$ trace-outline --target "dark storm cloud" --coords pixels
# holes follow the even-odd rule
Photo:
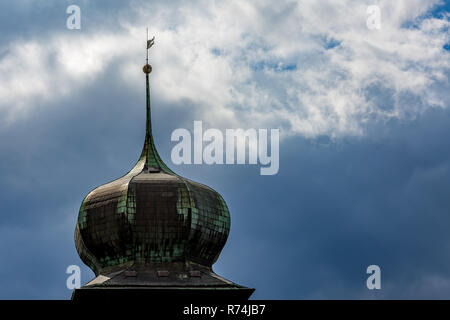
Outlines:
[[[447,138],[450,133],[450,112],[434,110],[409,124],[394,123],[374,127],[369,137],[326,146],[295,138],[282,144],[279,175],[269,178],[253,176],[249,171],[240,192],[231,193],[227,199],[232,207],[232,239],[223,259],[223,270],[229,269],[225,261],[233,259],[232,271],[240,275],[241,280],[258,288],[254,298],[450,298],[450,264],[449,253],[450,237],[448,231],[450,224],[450,150]],[[382,271],[382,291],[370,292],[365,286],[367,265],[378,264]],[[232,176],[227,184],[231,187],[234,181]]]

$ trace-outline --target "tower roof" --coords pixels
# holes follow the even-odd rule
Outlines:
[[[212,265],[217,259],[228,237],[230,226],[230,216],[226,203],[216,191],[202,184],[191,181],[176,174],[163,162],[156,149],[152,133],[149,77],[152,68],[147,61],[143,69],[146,79],[146,130],[143,150],[135,166],[123,177],[96,188],[85,197],[81,205],[75,232],[75,241],[77,250],[82,260],[93,270],[97,277],[90,285],[95,286],[119,286],[130,285],[159,286],[163,284],[167,286],[210,286],[241,287],[216,275],[212,270]],[[135,272],[136,276],[128,277],[125,272]]]

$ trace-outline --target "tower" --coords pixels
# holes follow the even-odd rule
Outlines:
[[[142,152],[135,166],[123,177],[98,187],[89,193],[82,201],[75,230],[75,242],[77,251],[82,261],[94,271],[96,278],[73,292],[72,299],[79,300],[121,298],[184,299],[210,298],[217,299],[248,299],[254,290],[236,284],[217,275],[212,268],[226,242],[230,228],[230,215],[225,201],[216,191],[204,185],[182,177],[173,172],[161,159],[155,147],[152,131],[149,76],[153,68],[148,63],[148,49],[154,44],[154,38],[147,41],[147,62],[143,69],[146,80],[146,126],[145,141]]]

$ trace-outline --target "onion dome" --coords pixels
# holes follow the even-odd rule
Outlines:
[[[107,269],[141,263],[172,262],[182,262],[191,261],[210,267],[217,259],[226,241],[230,227],[230,217],[228,209],[222,197],[214,190],[206,186],[178,176],[162,161],[156,149],[152,135],[149,82],[150,64],[145,64],[144,69],[146,76],[147,114],[145,144],[138,162],[127,174],[116,180],[96,188],[85,197],[80,208],[75,234],[77,250],[82,260],[98,274]]]
[[[82,202],[75,231],[76,249],[82,261],[92,269],[97,277],[84,287],[107,286],[195,286],[203,286],[244,288],[220,277],[212,271],[212,265],[217,259],[226,242],[230,228],[230,215],[226,204],[221,195],[209,187],[182,177],[173,172],[162,160],[156,149],[152,134],[149,78],[152,68],[147,62],[143,69],[146,76],[146,130],[144,147],[136,165],[123,177],[96,188],[87,195]]]

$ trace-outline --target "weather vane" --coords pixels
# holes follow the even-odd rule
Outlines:
[[[153,38],[149,40],[148,37],[148,27],[147,30],[147,55],[146,60],[148,65],[148,49],[149,49],[153,46],[155,37],[153,35]]]

